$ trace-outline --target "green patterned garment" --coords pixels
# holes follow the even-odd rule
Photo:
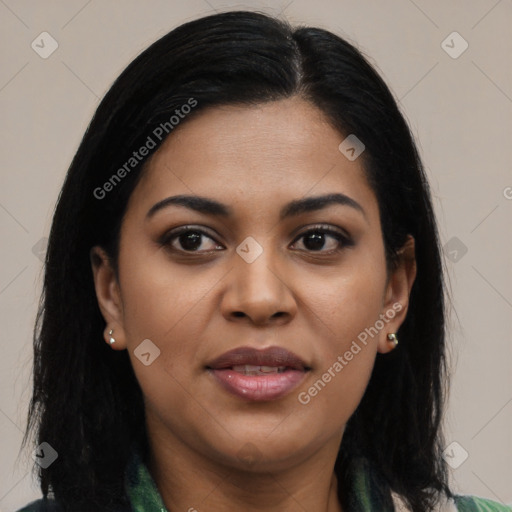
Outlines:
[[[345,512],[406,512],[408,509],[394,500],[389,501],[389,496],[385,497],[379,489],[377,477],[364,459],[357,459],[349,483],[349,509]],[[133,456],[125,475],[125,485],[131,508],[123,512],[169,512],[165,506],[155,483],[148,469],[138,452],[134,451]],[[453,511],[466,512],[512,512],[512,507],[479,497],[457,495],[455,500],[434,512],[449,512]],[[17,512],[60,512],[58,505],[50,500],[37,500]],[[192,504],[187,512],[202,511],[207,511],[207,507],[203,507],[199,504]]]
[[[129,498],[134,512],[168,512],[157,489],[156,485],[147,468],[136,453],[133,462],[126,475],[126,485]],[[352,478],[348,512],[394,512],[399,509],[392,505],[384,508],[379,494],[375,489],[375,476],[363,459],[358,459],[355,468]],[[452,510],[466,512],[512,512],[512,507],[486,499],[470,496],[456,496],[454,505],[446,507],[447,512]],[[198,503],[195,508],[191,505],[189,512],[199,511],[203,509]],[[445,512],[443,509],[435,512]]]

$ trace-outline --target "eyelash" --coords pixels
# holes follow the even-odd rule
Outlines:
[[[339,245],[336,249],[327,251],[320,250],[316,251],[312,250],[305,250],[305,252],[315,254],[331,255],[340,252],[345,248],[354,245],[353,241],[347,236],[336,230],[324,225],[316,225],[303,232],[295,238],[292,244],[294,244],[302,238],[314,233],[326,234],[336,239]],[[166,247],[175,252],[187,254],[199,254],[215,252],[216,249],[208,251],[194,251],[182,249],[177,249],[171,246],[171,243],[180,236],[186,233],[193,232],[205,236],[218,244],[214,238],[207,232],[199,228],[192,226],[182,226],[163,235],[158,241],[159,245]]]

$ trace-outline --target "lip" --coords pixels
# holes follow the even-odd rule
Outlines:
[[[206,369],[224,389],[234,395],[249,401],[265,401],[276,400],[288,394],[302,382],[311,368],[297,355],[281,347],[269,347],[265,349],[257,349],[250,347],[239,347],[223,354],[206,365]],[[281,373],[271,373],[264,375],[245,375],[233,369],[233,367],[245,365],[279,367],[286,367]]]

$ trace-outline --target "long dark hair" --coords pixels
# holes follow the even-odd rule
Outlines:
[[[378,354],[373,373],[361,403],[346,426],[335,468],[341,487],[349,476],[352,458],[363,455],[378,474],[383,502],[388,501],[390,489],[402,495],[414,512],[431,511],[438,491],[452,496],[443,459],[442,413],[447,381],[445,348],[444,283],[437,230],[427,182],[411,133],[388,87],[356,48],[338,36],[320,28],[292,27],[284,21],[259,13],[236,11],[213,15],[183,24],[151,45],[124,70],[99,105],[70,166],[55,210],[46,257],[44,287],[34,333],[34,383],[23,446],[35,431],[38,443],[47,442],[59,453],[58,461],[39,473],[43,495],[53,495],[66,510],[107,510],[127,502],[122,480],[134,440],[147,451],[142,394],[126,351],[112,351],[103,340],[105,324],[97,303],[88,252],[96,244],[106,249],[115,267],[118,255],[120,227],[128,200],[150,156],[127,165],[133,155],[151,137],[159,145],[159,130],[172,135],[171,116],[188,111],[180,123],[187,122],[208,106],[232,104],[249,105],[300,96],[324,112],[341,135],[355,134],[365,145],[365,171],[378,200],[388,268],[396,262],[396,253],[410,233],[416,240],[417,277],[412,289],[407,317],[398,332],[399,348],[384,357]]]

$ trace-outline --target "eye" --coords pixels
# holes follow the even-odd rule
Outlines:
[[[184,252],[208,252],[225,248],[219,244],[205,231],[191,226],[185,226],[167,233],[159,240],[160,245],[169,247],[173,250]],[[205,239],[209,240],[211,243],[204,243]]]
[[[194,253],[204,253],[225,249],[208,232],[193,226],[184,226],[166,233],[159,240],[159,244],[177,252]],[[293,249],[303,239],[302,244],[305,249],[299,248],[297,249],[311,252],[318,252],[330,254],[340,251],[345,247],[353,245],[351,239],[340,231],[334,229],[328,226],[315,226],[296,238],[292,244]]]
[[[345,235],[340,231],[338,231],[330,227],[322,226],[316,226],[297,237],[293,243],[294,246],[299,240],[304,239],[302,243],[306,251],[313,252],[321,252],[329,254],[339,251],[347,246],[353,245],[353,242]]]

